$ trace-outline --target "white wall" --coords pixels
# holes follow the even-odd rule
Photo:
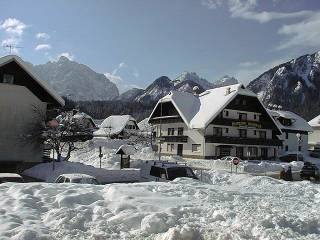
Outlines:
[[[301,152],[306,153],[307,153],[308,149],[308,135],[306,134],[301,134],[301,136],[302,142],[298,144],[296,133],[288,133],[288,139],[286,139],[286,134],[284,131],[281,136],[281,140],[283,140],[283,147],[280,152],[280,154],[285,154],[288,152],[294,152],[298,151],[298,146],[301,146]],[[288,146],[288,151],[286,151],[286,147],[284,146]]]
[[[37,162],[42,161],[42,144],[38,141],[31,141],[31,139],[25,137],[30,133],[30,129],[37,125],[37,121],[39,121],[39,114],[34,111],[34,107],[40,111],[46,114],[46,103],[42,102],[25,87],[21,86],[0,83],[0,157],[0,161]]]
[[[313,147],[317,145],[318,147],[320,144],[320,127],[313,127],[313,131],[309,136],[308,140],[309,146]]]
[[[169,154],[176,155],[177,153],[178,144],[183,144],[183,155],[189,155],[202,156],[204,152],[204,137],[201,131],[193,130],[188,129],[188,128],[185,123],[168,123],[164,124],[161,124],[161,136],[168,136],[168,128],[174,128],[174,136],[178,136],[178,129],[179,127],[183,127],[184,131],[183,132],[183,136],[188,136],[188,143],[170,143],[162,143],[161,146],[161,152],[164,153]],[[192,152],[192,144],[201,144],[200,151],[196,152]],[[174,148],[172,152],[171,151],[167,151],[167,144],[174,144]],[[160,129],[160,125],[155,125],[157,126],[156,130],[157,134],[157,137],[159,137]]]

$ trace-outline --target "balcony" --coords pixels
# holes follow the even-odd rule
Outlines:
[[[163,140],[163,142],[179,142],[186,143],[188,140],[188,136],[163,136],[161,137]]]
[[[244,138],[238,137],[218,136],[205,136],[205,139],[206,143],[219,143],[232,144],[251,145],[255,145],[274,146],[282,146],[282,141],[278,139],[272,139],[252,138]]]
[[[234,119],[228,118],[215,118],[211,123],[211,124],[227,126],[242,127],[262,129],[272,129],[273,127],[272,123],[267,121],[261,120],[257,121],[245,120]]]

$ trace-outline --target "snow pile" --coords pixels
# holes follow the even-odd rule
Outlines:
[[[7,183],[0,185],[0,234],[2,239],[132,239],[179,240],[234,239],[320,239],[320,186],[306,181],[296,182],[287,182],[266,177],[253,177],[245,174],[233,175],[225,172],[207,171],[211,183],[207,184],[192,179],[177,179],[169,183],[158,182],[123,184],[113,184],[102,186],[66,184],[50,184],[42,183],[20,184]]]
[[[74,162],[62,161],[64,162],[56,162],[54,171],[53,169],[53,163],[42,163],[24,171],[23,174],[27,176],[42,180],[46,182],[54,182],[57,177],[62,174],[70,174],[75,173],[86,174],[94,177],[101,183],[126,182],[135,182],[140,180],[140,169],[131,169],[133,168],[128,169],[116,170],[112,169],[112,170],[100,168],[96,168],[92,166]]]
[[[290,165],[292,169],[292,171],[300,171],[305,163],[301,161],[294,161],[289,163],[283,162],[263,161],[258,161],[257,163],[248,161],[243,161],[245,162],[241,162],[240,168],[241,167],[243,172],[255,173],[268,172],[280,172],[283,168],[287,169]]]

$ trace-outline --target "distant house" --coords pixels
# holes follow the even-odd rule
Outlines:
[[[94,132],[94,136],[101,137],[107,137],[123,139],[123,138],[127,138],[131,135],[135,133],[139,130],[139,128],[136,121],[132,116],[128,115],[112,115],[107,118],[101,123],[100,128],[100,129]]]
[[[227,86],[208,90],[200,94],[174,91],[159,100],[149,118],[149,122],[154,129],[153,138],[156,140],[153,147],[159,150],[165,155],[180,155],[184,157],[214,159],[229,155],[236,156],[245,159],[267,159],[276,158],[279,150],[282,145],[282,141],[278,137],[281,133],[280,129],[258,98],[256,94],[246,88],[241,84]]]
[[[312,149],[310,150],[315,150],[320,151],[320,115],[319,115],[308,122],[311,127],[312,127],[313,131],[314,132],[309,135],[309,147]]]
[[[40,131],[46,120],[49,112],[64,105],[64,100],[42,80],[34,74],[28,65],[20,58],[16,56],[11,55],[0,58],[0,171],[4,172],[9,171],[16,171],[33,165],[42,161],[43,153],[43,141],[41,140]]]
[[[305,119],[294,113],[289,111],[277,110],[271,110],[267,110],[276,122],[282,133],[280,138],[283,142],[283,146],[279,152],[280,155],[284,155],[295,152],[307,153],[308,149],[308,134],[313,131],[311,127]]]
[[[80,130],[93,130],[97,128],[95,123],[92,118],[92,117],[87,114],[83,112],[79,112],[78,110],[72,110],[72,111],[64,113],[61,115],[57,116],[57,118],[56,119],[60,122],[64,120],[62,119],[69,118],[70,118],[71,121],[76,124],[76,128]]]

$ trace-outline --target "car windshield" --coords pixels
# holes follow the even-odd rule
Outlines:
[[[169,180],[174,180],[175,178],[184,177],[195,178],[195,176],[191,169],[188,167],[172,167],[167,169],[168,177]]]
[[[92,178],[75,178],[77,179],[72,179],[71,182],[73,183],[88,184],[95,184],[97,185],[98,183],[96,179]]]
[[[0,183],[11,182],[23,182],[23,179],[18,177],[3,177],[5,178],[0,178]]]

